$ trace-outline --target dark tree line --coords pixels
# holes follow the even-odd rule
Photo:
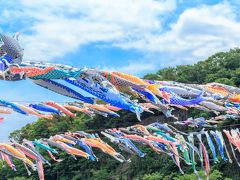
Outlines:
[[[64,153],[60,153],[60,157],[65,159],[58,164],[50,160],[52,166],[44,165],[46,180],[61,179],[61,180],[80,179],[138,179],[151,180],[160,179],[189,180],[196,179],[190,166],[182,164],[185,175],[180,174],[177,167],[170,158],[163,154],[155,154],[150,148],[137,146],[147,154],[144,158],[140,158],[133,156],[131,157],[127,154],[122,153],[127,157],[132,159],[132,163],[120,163],[98,150],[93,149],[99,160],[98,162],[91,162],[79,157],[77,161]],[[236,86],[240,86],[240,49],[234,49],[227,52],[220,52],[210,57],[206,60],[193,65],[183,65],[175,67],[164,68],[153,74],[147,74],[144,79],[166,80],[170,80],[188,83],[197,83],[218,82]],[[80,130],[84,130],[88,132],[96,132],[102,129],[117,127],[125,127],[133,124],[138,123],[134,114],[124,111],[120,111],[121,118],[110,117],[106,118],[98,116],[90,118],[82,114],[78,114],[77,118],[73,119],[69,117],[56,117],[52,120],[40,119],[32,124],[28,124],[19,130],[12,132],[10,137],[20,141],[25,138],[31,140],[37,139],[69,131]],[[240,176],[239,169],[235,163],[231,164],[223,162],[217,164],[212,164],[212,173],[209,179],[226,179],[227,177],[233,179],[239,179]],[[22,163],[14,159],[18,171],[13,173],[8,167],[0,168],[0,179],[28,179],[28,175]],[[163,117],[161,113],[155,111],[155,115],[147,113],[143,113],[143,123],[150,122],[157,120],[165,122],[172,121]],[[189,110],[186,115],[196,117],[203,116],[208,117],[212,115],[210,114],[195,110]],[[38,179],[37,175],[34,171],[29,179]],[[231,119],[224,124],[233,124]],[[47,157],[46,152],[40,152]],[[197,168],[200,172],[200,163]],[[116,151],[120,151],[115,145]],[[180,116],[181,112],[176,113]],[[238,121],[233,123],[240,123]]]

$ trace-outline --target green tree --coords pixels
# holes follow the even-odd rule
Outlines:
[[[123,152],[124,157],[131,158],[132,163],[119,163],[108,155],[96,149],[92,149],[100,160],[97,162],[93,162],[80,158],[76,160],[64,153],[60,153],[59,158],[65,159],[61,162],[57,163],[50,159],[45,151],[39,151],[45,157],[52,163],[52,166],[44,165],[45,176],[47,180],[57,179],[59,176],[62,179],[132,179],[169,179],[180,180],[197,179],[191,168],[182,162],[182,166],[185,174],[181,175],[177,167],[173,162],[171,158],[165,154],[156,154],[148,147],[136,144],[141,150],[147,154],[143,159],[135,156],[131,156]],[[183,82],[188,83],[199,83],[218,82],[238,86],[240,85],[240,49],[233,49],[228,52],[220,52],[215,54],[204,61],[201,61],[193,65],[185,65],[160,69],[157,73],[148,74],[143,78],[151,80],[166,80]],[[77,118],[65,117],[59,117],[55,116],[52,120],[48,120],[41,118],[35,122],[27,125],[22,128],[11,133],[10,137],[15,139],[20,142],[25,138],[31,140],[38,139],[44,137],[48,138],[53,135],[68,131],[83,130],[90,133],[96,133],[103,129],[118,127],[124,127],[139,123],[134,114],[126,111],[119,111],[121,118],[113,117],[106,118],[99,116],[92,118],[80,113],[77,114]],[[211,171],[210,180],[231,178],[234,179],[239,179],[240,175],[239,168],[235,163],[230,164],[222,161],[217,164],[211,164]],[[0,167],[1,178],[6,179],[29,179],[22,162],[14,159],[14,163],[18,171],[13,173],[9,167]],[[142,113],[142,123],[147,124],[156,120],[163,122],[169,122],[162,113],[158,111],[154,111],[155,114],[150,114],[146,112]],[[178,118],[184,114],[190,117],[210,117],[215,114],[203,112],[195,109],[191,109],[184,113],[180,110],[174,112]],[[240,124],[240,120],[232,122],[229,118],[223,125]],[[30,179],[38,179],[37,172],[32,172]],[[200,177],[206,178],[203,172],[199,171]],[[120,151],[118,147],[111,144],[117,151]],[[108,142],[105,138],[104,141]]]

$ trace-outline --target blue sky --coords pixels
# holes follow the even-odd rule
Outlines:
[[[62,0],[39,0],[34,2],[26,0],[8,1],[0,0],[0,31],[9,35],[13,34],[17,31],[21,33],[20,40],[20,44],[25,50],[24,59],[27,61],[39,61],[57,63],[61,63],[78,67],[94,67],[109,70],[116,70],[134,74],[140,77],[149,72],[154,72],[159,69],[165,67],[183,64],[192,64],[207,57],[212,54],[219,51],[225,51],[235,47],[239,47],[240,18],[239,13],[240,2],[236,1],[230,1],[208,0],[204,1],[198,0],[194,1],[186,0],[107,0],[103,1],[99,0],[78,1]],[[28,80],[19,82],[5,82],[1,81],[2,99],[13,101],[41,101],[49,99],[60,102],[69,101],[69,99],[55,94],[35,85]],[[0,124],[0,140],[4,141],[12,130],[17,129],[27,123],[35,121],[36,118],[14,114],[10,116],[6,116],[6,120]]]

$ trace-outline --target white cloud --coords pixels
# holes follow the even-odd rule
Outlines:
[[[143,65],[139,68],[138,73],[144,66],[146,61],[161,67],[185,63],[192,63],[198,60],[203,59],[216,52],[227,50],[239,46],[239,42],[240,22],[237,21],[235,7],[226,2],[215,5],[203,5],[188,9],[181,13],[176,21],[170,24],[168,31],[164,29],[162,22],[173,13],[174,13],[177,7],[175,0],[168,1],[142,0],[110,0],[100,1],[96,0],[80,1],[60,0],[40,0],[33,3],[27,0],[22,0],[17,5],[21,10],[3,10],[1,21],[7,21],[18,18],[30,25],[22,28],[23,34],[21,41],[25,49],[25,58],[32,60],[50,61],[62,57],[79,49],[81,46],[95,42],[103,42],[113,46],[125,49],[133,49],[141,51],[144,55],[141,61]],[[121,70],[126,70],[135,68],[130,64]],[[136,61],[131,63],[136,64]],[[137,72],[136,67],[134,72]]]
[[[170,27],[166,32],[162,24],[166,17],[174,13],[177,6],[174,0],[162,0],[158,1],[152,0],[87,0],[83,1],[57,0],[39,0],[34,2],[27,0],[22,0],[18,1],[0,1],[0,30],[4,30],[3,24],[9,24],[11,32],[15,25],[22,24],[22,29],[18,30],[22,32],[21,42],[25,50],[25,57],[33,59],[50,61],[58,58],[75,51],[83,45],[89,44],[93,42],[105,42],[110,45],[126,49],[136,49],[144,53],[142,59],[133,60],[125,63],[127,65],[120,67],[103,67],[107,70],[119,71],[134,74],[156,70],[160,67],[191,63],[204,58],[216,52],[239,46],[239,41],[240,23],[237,19],[235,10],[239,11],[239,4],[235,4],[235,8],[226,2],[211,6],[201,6],[188,9],[181,13],[176,21],[170,25]],[[22,87],[27,87],[26,84],[18,85],[16,81],[13,88],[8,84],[1,87],[8,90],[1,96],[7,100],[41,100],[44,98],[52,98],[62,100],[62,95],[58,97],[48,92],[43,93],[43,89],[39,94],[29,92],[22,94],[18,90]],[[12,120],[1,126],[0,131],[6,133],[13,122],[18,126],[24,122],[25,116],[22,122],[17,123],[17,119],[11,116]],[[28,91],[36,92],[38,88],[34,89],[31,87]],[[0,137],[0,140],[7,137]]]
[[[155,64],[155,63],[140,62],[136,63],[135,61],[131,63],[127,63],[125,66],[113,67],[101,67],[101,69],[108,71],[117,71],[125,73],[134,74],[136,75],[141,74],[144,72],[149,72],[157,69],[158,68]]]
[[[45,60],[51,60],[55,58],[61,57],[76,50],[82,45],[88,44],[94,42],[123,42],[144,37],[144,34],[156,31],[161,32],[162,28],[161,23],[162,17],[166,14],[173,11],[176,7],[175,0],[163,0],[159,1],[151,0],[109,0],[101,1],[97,0],[79,1],[61,0],[38,0],[33,3],[27,0],[22,0],[19,5],[23,11],[14,9],[13,11],[5,9],[1,14],[8,19],[13,18],[18,18],[24,21],[29,21],[29,25],[22,31],[31,32],[31,34],[23,34],[22,41],[25,51],[26,58]]]
[[[170,30],[166,32],[160,34],[150,34],[145,38],[140,39],[136,41],[131,41],[128,43],[124,42],[120,44],[116,44],[117,46],[128,49],[129,48],[135,48],[140,49],[148,53],[152,52],[161,54],[162,52],[166,55],[163,57],[168,59],[162,61],[167,63],[172,59],[172,65],[177,64],[179,61],[183,63],[189,63],[196,62],[197,60],[205,58],[214,53],[220,51],[224,51],[239,46],[239,41],[240,23],[236,19],[235,14],[231,5],[227,3],[222,3],[212,6],[204,6],[188,9],[181,14],[176,22],[172,24]],[[160,60],[164,58],[162,58],[157,58]]]

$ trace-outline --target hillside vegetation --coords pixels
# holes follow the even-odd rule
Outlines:
[[[144,158],[132,157],[123,153],[123,155],[132,159],[132,163],[125,163],[121,164],[107,155],[95,149],[93,150],[100,161],[94,162],[88,161],[82,158],[75,159],[61,152],[60,157],[65,160],[59,163],[52,162],[52,166],[44,165],[46,180],[61,179],[61,180],[80,179],[137,179],[152,180],[163,179],[186,180],[196,179],[191,168],[186,165],[182,165],[185,175],[180,174],[177,167],[168,156],[163,154],[159,155],[155,154],[151,149],[137,146],[147,154]],[[169,80],[187,83],[197,83],[218,82],[236,86],[240,86],[240,49],[235,49],[228,52],[221,52],[214,55],[205,60],[193,65],[183,65],[175,67],[164,68],[153,74],[147,74],[144,79]],[[116,118],[110,117],[106,118],[98,116],[91,118],[79,113],[77,118],[73,119],[69,117],[56,117],[52,120],[41,119],[18,130],[11,133],[10,137],[20,141],[24,138],[32,140],[53,135],[67,131],[76,130],[83,130],[89,132],[97,132],[105,128],[120,127],[125,127],[133,124],[138,123],[134,114],[124,111],[120,111],[121,118]],[[229,178],[234,179],[239,179],[240,175],[239,167],[234,163],[232,164],[222,162],[218,164],[211,164],[212,173],[210,177],[213,180]],[[22,163],[15,160],[18,172],[13,172],[8,167],[0,168],[1,178],[28,179],[27,173]],[[172,119],[167,119],[159,112],[155,111],[154,115],[147,113],[143,113],[142,123],[152,122],[156,120],[168,122]],[[186,116],[193,116],[197,117],[202,116],[210,116],[212,115],[195,110],[190,110],[185,112]],[[38,175],[34,172],[30,179],[38,179]],[[179,117],[181,112],[176,112]],[[200,171],[200,163],[197,168]],[[232,123],[232,120],[225,123]],[[116,151],[120,151],[116,146]],[[44,151],[42,153],[46,155]],[[204,173],[200,172],[201,175]],[[236,121],[235,123],[240,123]]]

